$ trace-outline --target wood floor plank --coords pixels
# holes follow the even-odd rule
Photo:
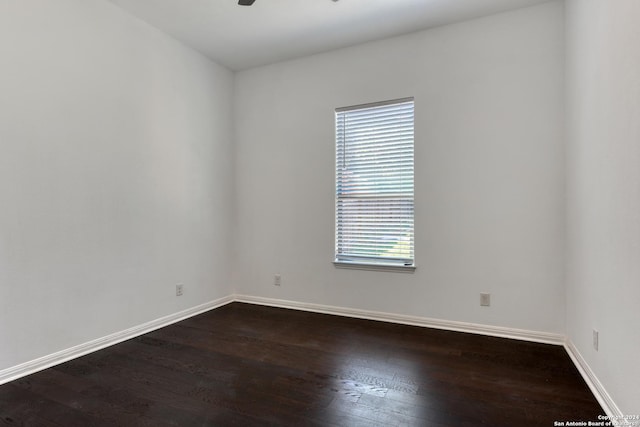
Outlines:
[[[49,369],[40,373],[35,382],[29,377],[13,382],[16,386],[30,391],[36,395],[45,396],[52,401],[86,414],[111,426],[130,426],[130,425],[163,427],[177,424],[167,423],[161,418],[152,418],[148,416],[151,407],[156,403],[137,396],[128,395],[124,389],[107,389],[96,383],[83,378],[72,377],[54,369]]]
[[[491,337],[238,303],[234,303],[1,386],[0,391],[0,426],[233,426],[478,426],[553,425],[553,421],[595,421],[603,412],[562,347]]]

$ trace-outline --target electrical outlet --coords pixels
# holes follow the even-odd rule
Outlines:
[[[599,345],[599,334],[598,330],[594,329],[593,330],[593,346],[594,350],[598,351]]]
[[[274,277],[274,286],[281,286],[281,275],[279,274],[275,274]]]
[[[177,284],[176,287],[176,296],[182,296],[183,294],[183,284]]]
[[[483,306],[490,306],[490,293],[480,293],[480,305]]]

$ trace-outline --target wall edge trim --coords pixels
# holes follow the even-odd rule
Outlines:
[[[565,341],[564,346],[566,351],[596,399],[608,416],[620,420],[623,415],[622,411],[618,407],[596,375],[581,354],[573,342],[568,337]]]
[[[334,306],[308,303],[244,295],[235,295],[235,301],[247,303],[328,314],[394,323],[455,331],[528,341],[548,344],[563,345],[565,341],[564,335],[559,334],[480,324],[412,316]]]
[[[229,295],[224,297],[183,310],[103,337],[99,338],[50,354],[0,371],[0,385],[85,355],[119,343],[167,326],[230,303],[234,301],[234,295]]]

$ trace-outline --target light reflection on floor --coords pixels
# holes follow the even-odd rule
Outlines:
[[[337,375],[330,377],[329,384],[334,397],[327,407],[322,409],[328,421],[340,425],[350,425],[356,418],[360,418],[374,425],[427,425],[443,408],[434,409],[429,401],[429,395],[418,394],[430,389],[428,379],[431,373],[427,365],[397,355],[391,347],[368,347],[353,349],[349,359],[336,360],[335,371]]]

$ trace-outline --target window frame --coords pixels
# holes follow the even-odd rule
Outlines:
[[[334,111],[335,163],[335,175],[334,179],[335,189],[335,201],[334,212],[335,216],[334,233],[334,266],[338,268],[344,268],[364,270],[405,272],[412,273],[416,270],[415,259],[415,101],[414,97],[406,97],[397,99],[338,108]],[[340,193],[339,186],[345,182],[340,180],[340,163],[339,156],[340,144],[346,144],[345,136],[339,137],[338,124],[340,115],[350,111],[359,111],[391,105],[407,104],[411,103],[413,120],[411,124],[412,137],[411,142],[411,218],[411,258],[406,258],[405,260],[372,256],[370,262],[366,260],[367,256],[340,255],[340,235],[339,202],[347,199]],[[410,260],[411,264],[402,261]],[[342,146],[343,153],[346,148]],[[385,198],[381,195],[380,199]]]

